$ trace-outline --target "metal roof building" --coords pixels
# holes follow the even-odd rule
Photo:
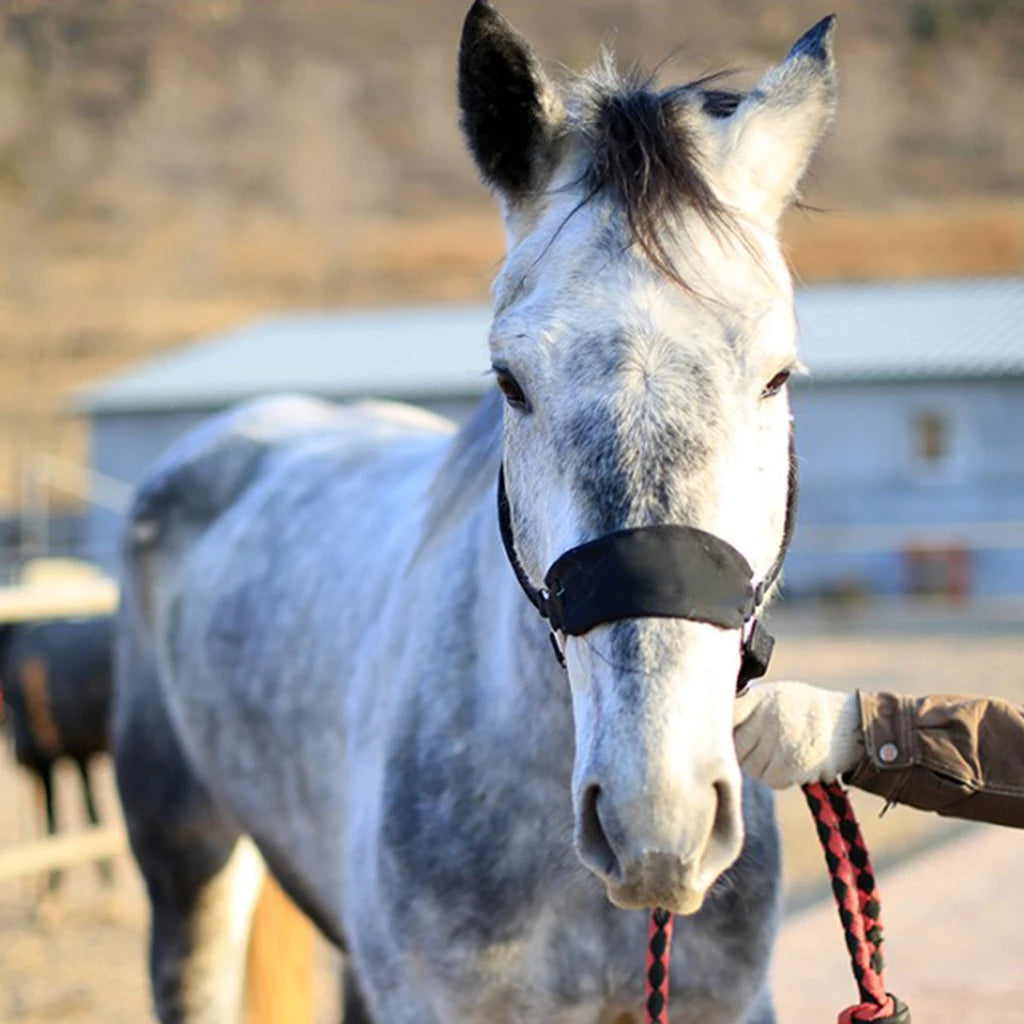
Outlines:
[[[851,590],[890,593],[922,589],[1024,594],[1024,277],[969,280],[838,284],[800,288],[796,299],[801,355],[811,375],[794,381],[792,399],[802,478],[800,516],[787,574],[791,593]],[[339,401],[373,396],[414,402],[461,421],[488,385],[486,340],[491,310],[482,304],[292,314],[267,318],[159,356],[78,392],[73,408],[91,418],[94,470],[133,484],[162,449],[203,416],[240,400],[277,391],[307,392]],[[118,523],[107,512],[93,510],[91,554],[109,565]]]

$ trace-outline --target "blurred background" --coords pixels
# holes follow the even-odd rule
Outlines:
[[[502,256],[501,224],[460,143],[454,99],[454,68],[464,0],[0,0],[0,584],[0,624],[106,608],[117,598],[109,578],[78,566],[73,585],[39,569],[38,559],[73,557],[111,572],[119,520],[137,477],[166,444],[198,419],[241,398],[287,387],[345,400],[370,394],[418,402],[461,420],[484,388],[487,289]],[[800,519],[775,628],[781,638],[777,671],[839,686],[985,691],[1023,699],[1024,571],[1024,1],[1011,0],[795,0],[770,4],[753,0],[505,0],[500,7],[550,62],[585,67],[602,41],[676,82],[728,67],[747,86],[823,13],[839,12],[840,114],[804,185],[805,207],[788,214],[782,232],[799,286],[797,304],[810,376],[792,389],[803,481]],[[76,928],[49,928],[37,908],[47,879],[0,865],[0,1021],[144,1019],[144,913],[132,867],[118,859],[118,910],[97,920],[91,908],[98,881],[92,866],[75,868],[62,900]],[[41,826],[28,779],[0,765],[0,854],[34,842]],[[904,811],[879,823],[879,847],[895,855],[957,832]],[[820,880],[813,844],[787,861],[792,906],[810,901]],[[99,802],[117,818],[107,766],[98,761]],[[812,833],[801,809],[783,803],[795,833]],[[70,793],[69,824],[87,825]],[[78,785],[58,772],[58,792]]]

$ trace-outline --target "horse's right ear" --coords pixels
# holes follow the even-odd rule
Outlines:
[[[476,0],[465,18],[459,54],[458,91],[463,132],[483,179],[513,205],[538,190],[550,171],[553,160],[554,140],[563,117],[561,100],[526,42],[487,0]]]

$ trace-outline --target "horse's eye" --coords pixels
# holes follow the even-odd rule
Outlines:
[[[528,412],[530,408],[529,403],[521,386],[507,370],[496,368],[495,372],[497,383],[509,405],[521,411]]]
[[[765,387],[762,393],[762,398],[768,398],[773,397],[779,393],[788,381],[791,375],[791,371],[787,370],[783,370],[776,374],[768,383]]]

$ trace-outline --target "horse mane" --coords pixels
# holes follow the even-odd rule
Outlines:
[[[735,221],[716,195],[703,171],[698,144],[687,115],[695,99],[706,116],[723,119],[730,117],[744,98],[742,93],[716,87],[724,73],[718,73],[663,90],[656,89],[655,78],[635,66],[623,72],[617,68],[611,55],[606,52],[595,69],[578,78],[573,89],[576,98],[573,130],[584,146],[588,165],[576,184],[584,186],[583,206],[598,197],[606,197],[621,210],[631,238],[655,267],[677,284],[687,287],[675,268],[671,254],[676,241],[673,233],[684,210],[693,210],[713,231],[739,234]]]
[[[460,522],[464,512],[487,490],[496,488],[502,450],[502,398],[497,388],[492,388],[478,403],[471,416],[451,441],[448,451],[428,490],[424,523],[424,542],[441,533],[450,525]]]

